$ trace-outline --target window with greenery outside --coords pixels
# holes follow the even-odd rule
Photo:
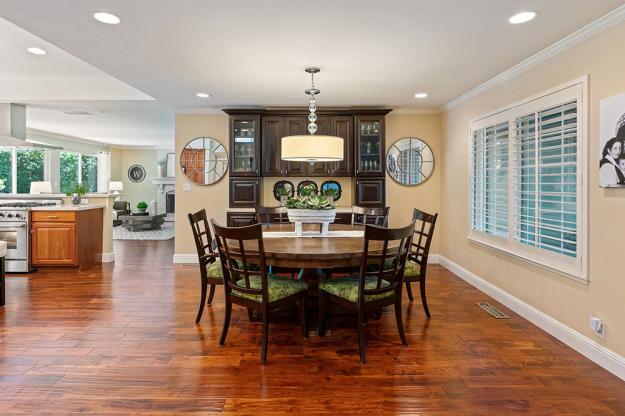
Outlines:
[[[97,175],[98,161],[98,156],[81,155],[82,163],[82,167],[81,172],[82,174],[81,183],[87,186],[89,192],[97,192],[98,174]]]
[[[78,153],[62,152],[60,154],[60,192],[65,194],[71,191],[78,182],[79,158]]]
[[[45,151],[42,149],[18,149],[16,153],[17,155],[17,193],[30,193],[30,184],[34,181],[43,181],[44,177]]]
[[[12,153],[11,149],[0,148],[0,193],[12,193]]]

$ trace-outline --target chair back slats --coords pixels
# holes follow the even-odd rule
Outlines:
[[[264,225],[273,224],[289,223],[287,207],[270,207],[256,206],[255,209],[257,220],[257,222]]]
[[[373,225],[384,227],[388,227],[388,218],[390,211],[390,207],[376,208],[369,208],[357,206],[352,206],[352,224],[357,224],[364,225],[368,224]]]
[[[261,296],[263,302],[268,302],[268,287],[262,233],[262,225],[258,224],[242,227],[224,227],[211,220],[215,234],[216,243],[222,265],[225,289],[228,294],[233,290],[242,293]],[[251,288],[251,277],[259,276],[261,283],[261,288]]]
[[[413,238],[415,221],[402,228],[390,229],[372,225],[365,225],[365,237],[363,253],[360,269],[359,292],[359,302],[364,302],[364,296],[382,294],[392,291],[397,291],[401,294],[401,286],[403,278],[405,264],[409,254]],[[366,282],[369,277],[374,277],[376,281],[375,289],[365,289]],[[382,286],[385,281],[388,286]]]
[[[434,214],[429,214],[415,208],[413,211],[413,220],[416,221],[415,230],[411,251],[409,257],[410,260],[420,265],[422,269],[426,267],[431,243],[438,215],[438,213]]]
[[[192,228],[194,240],[199,261],[201,265],[211,264],[215,261],[217,256],[213,248],[213,240],[207,218],[205,208],[197,212],[188,214],[189,221]]]

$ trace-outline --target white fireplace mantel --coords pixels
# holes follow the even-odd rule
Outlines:
[[[171,191],[175,190],[175,177],[155,177],[151,178],[152,184],[157,187],[157,199],[156,203],[157,207],[157,213],[162,214],[166,213],[166,194]],[[173,214],[168,214],[168,220],[173,220]]]
[[[165,193],[166,191],[166,186],[167,188],[174,187],[175,189],[175,177],[159,177],[157,178],[151,178],[152,183],[157,186],[157,187],[161,194]]]

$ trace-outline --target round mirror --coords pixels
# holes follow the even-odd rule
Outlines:
[[[295,192],[294,186],[292,182],[284,180],[280,180],[274,184],[273,193],[274,197],[277,201],[281,201],[281,197],[285,197],[290,198],[294,196]]]
[[[227,153],[223,145],[216,140],[208,137],[200,137],[189,141],[182,151],[180,158],[180,164],[182,172],[186,175],[188,179],[199,185],[209,185],[217,182],[226,174],[228,167],[228,158]]]
[[[322,183],[320,193],[325,196],[333,198],[333,201],[337,201],[341,198],[342,190],[341,186],[337,181],[329,180]]]
[[[434,168],[434,156],[432,150],[423,140],[417,138],[410,137],[403,138],[395,142],[388,151],[386,165],[389,176],[398,183],[409,186],[418,185],[429,179],[433,172]]]

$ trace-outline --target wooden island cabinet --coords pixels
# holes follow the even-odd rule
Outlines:
[[[78,266],[81,271],[101,262],[102,250],[103,208],[99,207],[87,207],[53,210],[32,210],[31,215],[31,261],[33,266]]]

